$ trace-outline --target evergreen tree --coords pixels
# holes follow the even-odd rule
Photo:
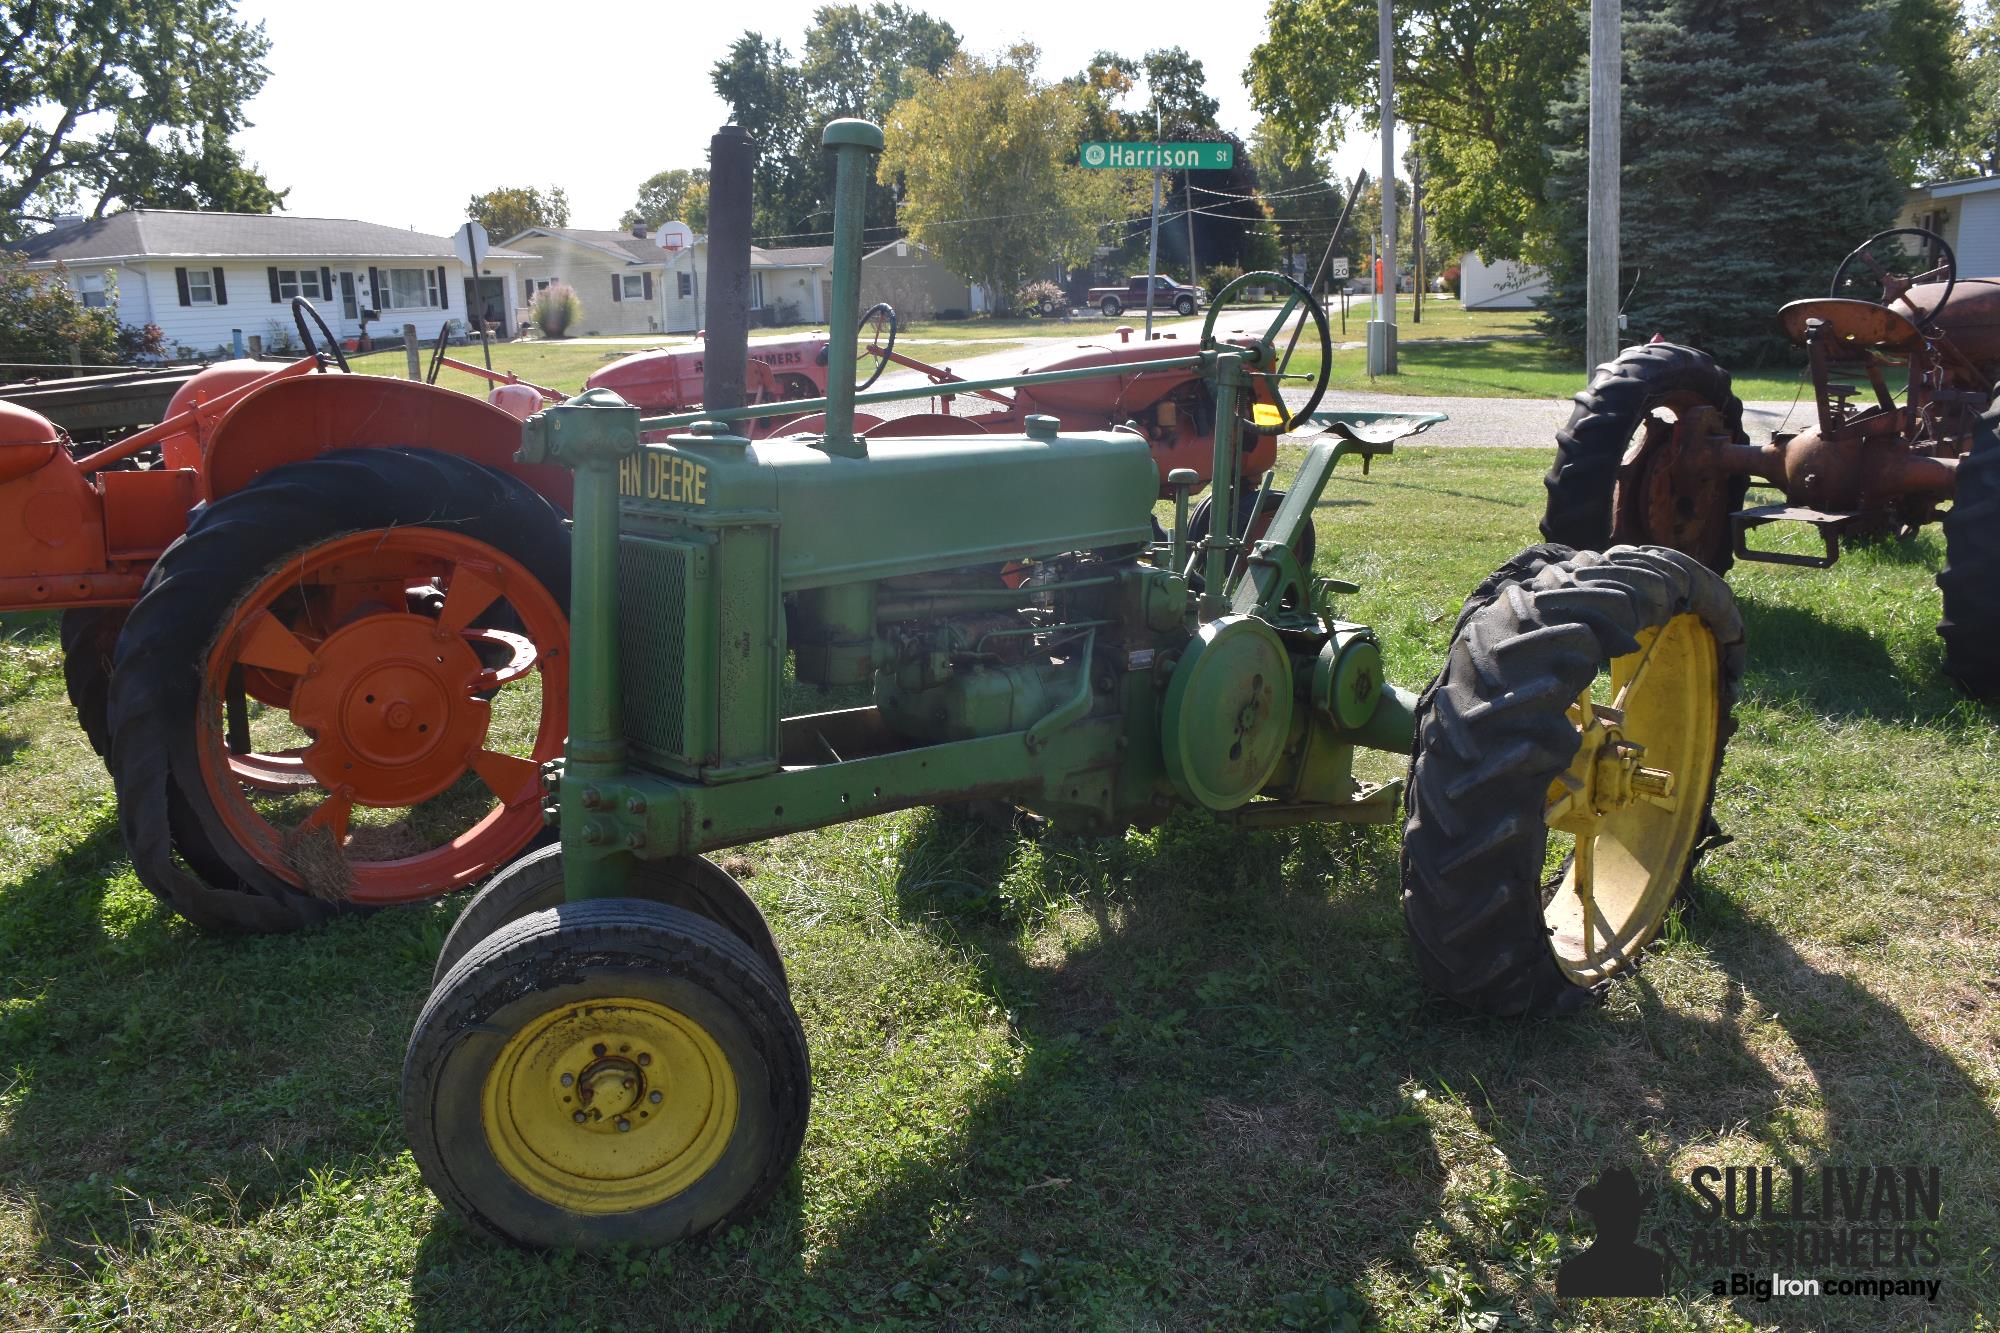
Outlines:
[[[1886,54],[1890,0],[1627,0],[1624,34],[1620,291],[1628,318],[1625,342],[1643,342],[1655,334],[1703,348],[1734,368],[1760,365],[1786,355],[1774,312],[1789,300],[1822,293],[1843,254],[1892,219],[1904,192],[1894,162],[1909,121],[1893,56]],[[1534,255],[1551,270],[1553,295],[1545,308],[1550,332],[1576,350],[1584,345],[1587,82],[1579,74],[1570,101],[1557,112],[1547,252]]]

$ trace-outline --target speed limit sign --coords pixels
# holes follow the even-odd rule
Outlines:
[[[1331,259],[1330,277],[1343,279],[1349,277],[1349,261],[1345,256]]]

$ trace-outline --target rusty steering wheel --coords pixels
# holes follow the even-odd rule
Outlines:
[[[1908,308],[1911,320],[1920,332],[1928,331],[1951,296],[1957,277],[1955,254],[1944,238],[1924,228],[1904,227],[1879,231],[1850,252],[1836,269],[1829,292],[1830,297],[1866,300],[1889,308],[1900,298]],[[1937,256],[1937,261],[1930,270],[1909,274],[1896,271],[1895,264],[1905,253],[1876,255],[1877,244],[1899,237],[1918,238],[1917,253]],[[1906,297],[1914,286],[1941,282],[1944,290],[1926,309]]]
[[[315,357],[323,374],[326,368],[326,359],[330,355],[342,373],[348,373],[350,368],[337,339],[321,315],[306,297],[293,297],[291,303],[293,317],[306,351]],[[327,350],[323,353],[318,348],[307,319],[317,326],[324,339]]]

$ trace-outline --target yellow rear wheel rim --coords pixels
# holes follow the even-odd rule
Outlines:
[[[638,1210],[670,1200],[695,1184],[720,1161],[731,1139],[738,1113],[738,1082],[718,1043],[702,1025],[685,1014],[647,999],[609,998],[565,1005],[538,1016],[506,1041],[488,1074],[482,1094],[482,1121],[490,1148],[502,1171],[533,1196],[576,1214],[605,1214]]]
[[[1550,789],[1545,815],[1549,827],[1575,837],[1574,851],[1543,912],[1558,964],[1578,984],[1591,985],[1629,967],[1664,922],[1699,836],[1711,793],[1720,722],[1720,667],[1715,636],[1699,616],[1687,612],[1637,634],[1638,650],[1610,662],[1607,687],[1596,681],[1568,710],[1580,738],[1577,756]]]

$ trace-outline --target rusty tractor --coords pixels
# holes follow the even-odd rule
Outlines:
[[[1595,372],[1559,438],[1541,530],[1550,540],[1590,550],[1624,542],[1671,546],[1724,573],[1736,559],[1823,569],[1837,561],[1841,540],[1910,533],[1941,516],[1947,557],[1940,575],[1945,671],[1976,697],[2000,696],[2000,449],[1995,446],[1994,387],[2000,379],[2000,278],[1960,278],[1949,244],[1929,231],[1900,227],[1874,235],[1842,260],[1828,296],[1791,302],[1778,313],[1785,332],[1806,351],[1817,422],[1804,430],[1775,432],[1767,443],[1750,442],[1729,374],[1697,349],[1660,341],[1630,348]],[[1748,535],[1761,526],[1800,523],[1815,530],[1824,548],[1815,554],[1752,547]],[[1782,491],[1783,503],[1742,507],[1753,481]]]

